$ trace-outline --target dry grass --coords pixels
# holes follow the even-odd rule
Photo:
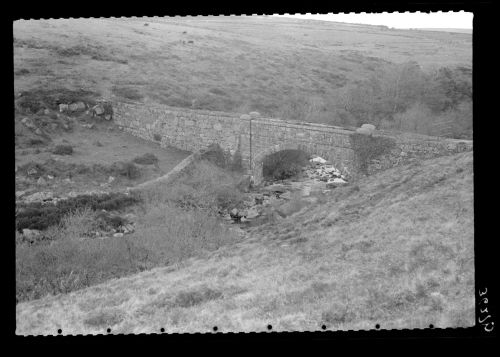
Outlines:
[[[241,201],[243,196],[230,184],[235,182],[235,177],[219,169],[210,163],[200,162],[182,176],[178,181],[166,188],[162,186],[151,188],[142,194],[144,201],[136,208],[137,214],[135,233],[118,238],[98,239],[91,233],[99,230],[101,223],[99,217],[100,213],[88,208],[75,210],[63,217],[59,225],[52,227],[46,232],[48,244],[24,245],[22,237],[17,236],[16,263],[17,300],[22,301],[40,298],[49,294],[66,293],[94,285],[112,278],[125,276],[155,267],[169,265],[219,248],[237,241],[238,237],[220,222],[217,212],[222,206]]]
[[[17,304],[17,334],[52,334],[60,327],[64,334],[104,332],[107,324],[117,333],[158,332],[162,326],[168,332],[208,332],[216,325],[220,331],[265,331],[267,324],[273,324],[273,331],[318,330],[323,323],[331,329],[371,329],[378,323],[383,328],[423,328],[431,324],[437,327],[473,326],[474,322],[473,187],[472,152],[423,161],[389,170],[363,179],[357,183],[357,190],[350,187],[336,188],[324,203],[298,212],[273,223],[254,228],[243,241],[164,268],[159,268],[68,294]],[[90,306],[102,315],[96,317]]]

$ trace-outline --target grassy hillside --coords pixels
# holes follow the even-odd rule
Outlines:
[[[388,66],[415,60],[425,71],[445,66],[470,69],[472,58],[472,38],[471,34],[389,29],[382,27],[256,16],[252,17],[203,17],[187,18],[111,19],[20,21],[14,23],[14,43],[15,91],[58,88],[84,89],[99,93],[105,97],[163,103],[174,106],[240,112],[259,111],[266,115],[281,117],[297,116],[303,120],[339,123],[338,113],[345,105],[343,97],[350,86],[355,86]]]
[[[171,266],[152,270],[71,293],[18,304],[16,308],[17,334],[54,334],[60,327],[64,334],[83,333],[104,333],[108,327],[115,333],[159,332],[162,327],[167,332],[211,331],[214,325],[221,331],[264,331],[269,323],[278,331],[319,330],[324,323],[329,329],[371,329],[378,323],[383,328],[410,328],[470,326],[474,325],[473,182],[472,152],[427,160],[385,171],[361,180],[354,185],[338,188],[323,197],[317,205],[307,207],[291,216],[253,228],[239,242]]]

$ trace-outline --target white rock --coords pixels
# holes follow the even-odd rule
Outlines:
[[[373,131],[369,129],[365,128],[357,128],[356,130],[356,134],[357,133],[365,135],[370,136],[373,134]]]
[[[373,131],[371,132],[375,131],[376,127],[374,125],[370,124],[364,124],[360,127],[363,128],[368,128],[366,129]]]
[[[29,203],[30,202],[38,202],[48,200],[52,200],[53,198],[53,193],[51,192],[37,192],[33,194],[27,197],[26,197],[25,201]]]
[[[108,181],[108,183],[112,183],[115,179],[115,177],[111,176],[109,176]]]
[[[42,185],[46,184],[46,180],[42,177],[41,177],[37,180],[37,184]]]
[[[102,115],[103,113],[104,115],[104,108],[102,107],[103,106],[98,104],[98,105],[95,106],[91,109],[92,113],[98,116]]]
[[[114,232],[113,237],[119,238],[124,236],[124,234],[122,233],[115,233]]]
[[[340,184],[347,183],[347,181],[346,181],[341,178],[335,178],[331,181],[328,182],[336,183]]]
[[[28,238],[33,238],[37,237],[41,235],[41,231],[33,229],[23,229],[23,235]]]
[[[47,175],[47,178],[51,180],[55,178],[54,177],[50,175]]]
[[[311,159],[310,158],[310,162],[313,162],[323,164],[327,162],[328,161],[318,156],[317,156],[315,157]]]
[[[69,110],[69,108],[68,104],[59,104],[59,111],[62,112],[60,113],[65,112]]]
[[[246,217],[247,219],[251,219],[256,217],[260,215],[259,214],[258,210],[254,207],[247,209]]]

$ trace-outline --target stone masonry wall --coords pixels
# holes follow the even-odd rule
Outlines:
[[[190,151],[195,151],[207,147],[213,143],[217,143],[224,149],[232,153],[239,151],[242,157],[244,166],[258,183],[262,178],[262,162],[267,155],[286,149],[300,149],[310,154],[316,154],[330,161],[342,171],[348,174],[355,175],[357,171],[356,154],[353,149],[349,138],[356,130],[352,128],[345,128],[313,123],[304,123],[260,117],[255,118],[240,114],[170,107],[156,104],[152,105],[136,104],[118,102],[113,104],[115,122],[126,131],[144,139],[159,142],[162,147],[171,146]],[[375,135],[391,137],[395,140],[396,146],[391,152],[370,162],[368,166],[369,173],[410,162],[417,158],[430,158],[468,150],[472,150],[472,141],[448,139],[405,133],[377,131]]]

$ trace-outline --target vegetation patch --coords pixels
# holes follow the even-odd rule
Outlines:
[[[191,291],[180,292],[176,297],[173,303],[174,306],[178,306],[183,308],[187,308],[205,303],[205,302],[218,299],[222,297],[222,292],[208,288],[203,288],[203,289]]]
[[[27,112],[36,113],[41,109],[48,108],[54,110],[58,110],[58,105],[71,103],[81,101],[92,105],[100,94],[96,92],[81,89],[77,90],[73,90],[65,88],[46,89],[44,88],[37,88],[30,90],[21,92],[21,96],[16,102],[17,107],[21,110]]]
[[[395,139],[386,137],[376,136],[370,136],[358,133],[354,133],[349,136],[351,146],[354,151],[357,158],[361,173],[367,174],[370,161],[388,153],[394,148],[396,144]]]
[[[200,157],[201,159],[212,163],[220,168],[231,171],[240,172],[242,171],[242,157],[240,151],[236,151],[232,156],[228,149],[227,151],[222,149],[219,144],[214,143],[207,148],[203,150]]]
[[[103,311],[93,314],[89,317],[84,320],[84,324],[88,326],[100,328],[107,328],[119,324],[124,319],[124,315],[122,311],[118,310],[111,310],[107,311]]]
[[[144,165],[157,165],[159,160],[158,159],[154,154],[150,153],[145,153],[145,154],[135,157],[132,161],[137,164]]]
[[[16,224],[16,230],[20,232],[25,228],[30,229],[44,230],[51,226],[58,225],[66,215],[83,208],[87,207],[94,211],[103,209],[109,211],[122,209],[136,204],[140,202],[139,198],[135,196],[122,193],[111,193],[99,195],[82,195],[59,201],[55,204],[50,204],[44,205],[40,202],[26,203],[21,203],[17,205]]]
[[[70,145],[65,144],[61,144],[56,146],[53,151],[53,154],[58,155],[71,155],[73,152],[73,147]]]

